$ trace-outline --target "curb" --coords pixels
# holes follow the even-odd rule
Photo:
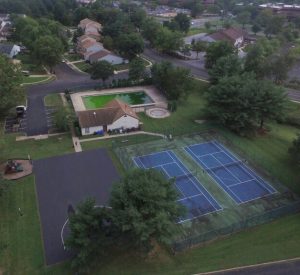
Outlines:
[[[296,261],[300,260],[300,257],[295,258],[276,261],[267,262],[263,263],[250,265],[225,269],[213,271],[201,273],[197,273],[193,275],[210,275],[227,272],[234,271],[241,271],[245,269],[251,268],[260,267],[271,265],[274,265],[283,263],[287,263]]]

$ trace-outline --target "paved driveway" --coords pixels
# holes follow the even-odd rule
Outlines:
[[[38,199],[39,209],[41,221],[46,263],[48,265],[54,264],[62,261],[72,256],[71,252],[65,250],[62,241],[66,239],[67,225],[64,228],[70,208],[75,209],[77,204],[87,198],[94,197],[97,205],[107,205],[109,200],[112,183],[120,178],[106,150],[100,149],[71,154],[34,161],[34,169]]]

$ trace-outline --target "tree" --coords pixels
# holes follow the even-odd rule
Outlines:
[[[257,78],[262,79],[267,76],[272,76],[272,62],[279,61],[273,55],[277,50],[279,46],[278,41],[274,39],[270,40],[265,38],[257,41],[257,43],[251,46],[248,52],[245,62],[245,70],[249,72],[253,72],[256,74]]]
[[[48,35],[44,36],[42,36],[37,39],[34,46],[33,47],[33,53],[32,53],[37,62],[42,65],[49,66],[51,71],[56,64],[57,64],[61,61],[63,52],[64,50],[63,46],[60,40],[54,36]]]
[[[241,25],[242,23],[243,30],[245,27],[245,25],[249,23],[251,15],[250,12],[246,11],[244,11],[240,13],[237,16],[237,20]]]
[[[147,17],[147,15],[145,11],[141,8],[137,8],[133,10],[134,11],[130,13],[130,17],[131,21],[135,26],[136,27],[140,30],[143,24]]]
[[[143,37],[151,43],[151,45],[153,45],[157,36],[158,32],[161,30],[162,26],[156,21],[152,18],[147,18],[144,22],[142,26],[142,33]]]
[[[300,167],[300,134],[298,134],[296,138],[293,141],[291,146],[288,150],[289,154],[291,155],[292,159],[298,167],[299,165]]]
[[[204,25],[205,27],[205,28],[209,31],[211,27],[211,23],[208,21],[207,22],[206,21]]]
[[[207,48],[206,54],[205,58],[206,58],[205,62],[205,66],[207,69],[211,69],[216,63],[218,59],[224,56],[230,55],[234,53],[234,49],[228,42],[224,41],[218,41],[220,42],[211,43]]]
[[[228,77],[240,74],[243,72],[242,63],[239,57],[235,54],[230,54],[232,55],[224,56],[218,59],[215,65],[209,70],[210,80],[212,84],[216,84],[220,79],[224,77]]]
[[[153,82],[157,87],[159,89],[164,93],[169,100],[177,100],[181,98],[185,98],[188,94],[191,88],[190,71],[186,69],[178,67],[174,67],[171,63],[167,62],[163,62],[159,64],[154,64],[151,70]]]
[[[114,74],[114,70],[113,65],[106,61],[100,61],[95,63],[94,63],[91,68],[91,78],[93,79],[97,79],[101,78],[104,83],[108,78]]]
[[[190,23],[190,19],[186,14],[180,13],[179,13],[174,17],[174,21],[178,24],[179,28],[179,30],[185,33],[187,33],[190,27],[191,21]]]
[[[253,107],[257,109],[259,122],[259,128],[262,129],[266,120],[275,120],[284,118],[284,113],[287,101],[286,100],[286,96],[285,91],[282,87],[274,85],[271,81],[265,80],[257,82],[258,88],[258,98],[257,103]]]
[[[132,60],[129,65],[129,78],[135,81],[137,81],[141,79],[145,76],[145,65],[142,59],[138,58],[136,58]]]
[[[161,27],[157,33],[154,41],[153,42],[153,46],[158,50],[162,52],[170,53],[178,50],[183,46],[183,42],[182,35],[181,33],[175,31],[171,31],[171,30],[167,28]]]
[[[252,31],[253,31],[255,35],[262,30],[262,29],[259,24],[256,23],[252,25]]]
[[[223,124],[230,129],[238,133],[252,132],[258,127],[262,128],[266,119],[274,119],[281,118],[284,109],[285,99],[283,89],[274,85],[270,81],[258,80],[256,79],[254,74],[247,73],[242,75],[236,75],[220,79],[217,84],[211,87],[207,96],[208,104],[210,112]]]
[[[63,107],[64,108],[60,108],[55,112],[54,117],[54,124],[57,129],[58,130],[64,132],[68,131],[70,129],[70,125],[73,123],[74,119],[74,118],[72,115],[72,114],[67,108]]]
[[[15,106],[20,102],[22,102],[25,98],[25,94],[21,86],[19,85],[22,79],[22,75],[18,66],[13,64],[4,56],[0,55],[0,112],[1,115],[5,115],[9,110],[11,108]]]
[[[121,181],[114,185],[111,194],[111,204],[113,211],[113,220],[123,233],[132,235],[137,243],[148,248],[153,240],[164,243],[168,242],[176,230],[176,226],[175,222],[180,216],[184,214],[184,210],[182,206],[175,201],[178,199],[178,194],[171,181],[165,179],[163,175],[157,171],[152,169],[148,170],[143,170],[139,169],[128,172]]]
[[[127,34],[123,34],[119,36],[116,42],[117,46],[118,49],[121,54],[131,60],[132,59],[138,54],[142,53],[144,50],[144,43],[143,39],[140,34],[136,33],[131,33]]]
[[[68,238],[65,243],[66,247],[76,253],[76,255],[72,261],[72,267],[77,270],[81,271],[88,272],[93,262],[105,253],[108,247],[112,244],[115,237],[115,228],[112,223],[111,210],[104,207],[96,207],[94,199],[88,199],[78,205],[75,213],[69,214],[69,223],[70,233]]]
[[[192,44],[192,50],[196,52],[197,54],[197,59],[198,57],[199,52],[205,51],[207,47],[205,42],[201,41],[197,41],[193,43]]]

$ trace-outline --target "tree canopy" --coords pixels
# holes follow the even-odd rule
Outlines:
[[[170,100],[177,100],[184,97],[188,95],[191,87],[190,75],[190,71],[184,68],[174,67],[171,63],[167,62],[163,62],[159,64],[154,64],[151,70],[152,74],[153,82],[166,96]]]
[[[149,246],[153,240],[164,243],[167,243],[176,230],[176,226],[175,222],[178,217],[184,214],[184,210],[182,206],[176,202],[178,195],[173,185],[172,181],[166,180],[162,174],[153,169],[147,170],[138,169],[128,172],[122,180],[114,185],[111,194],[111,204],[113,211],[113,220],[123,233],[127,233],[133,236],[137,243],[145,247]]]
[[[135,81],[137,81],[145,77],[145,66],[143,60],[139,59],[140,58],[136,58],[132,60],[129,65],[129,78]]]
[[[284,90],[271,82],[266,80],[257,80],[254,74],[245,73],[241,75],[235,75],[219,79],[218,83],[210,88],[207,97],[209,109],[212,115],[216,117],[221,123],[238,133],[252,132],[259,127],[262,129],[266,120],[277,119],[282,119],[284,108],[286,103]]]
[[[22,102],[25,97],[25,94],[23,90],[20,85],[22,79],[22,75],[18,66],[11,63],[9,59],[4,56],[0,55],[0,99],[1,97],[0,104],[0,114],[6,114],[9,110],[11,108]]]
[[[224,56],[230,55],[234,53],[234,49],[233,46],[230,45],[229,42],[224,41],[220,41],[218,42],[212,43],[207,47],[205,59],[205,66],[207,69],[211,69],[216,63],[218,59]]]
[[[108,79],[108,78],[114,74],[114,70],[113,65],[112,65],[107,61],[103,60],[105,61],[100,61],[93,64],[90,70],[91,72],[91,78],[94,79],[102,79],[103,82]]]
[[[289,152],[291,156],[293,161],[294,161],[297,166],[300,166],[300,132],[295,139],[293,141],[291,146],[288,151]]]
[[[91,265],[99,256],[105,254],[107,247],[111,245],[116,237],[113,233],[116,232],[112,223],[111,210],[104,207],[96,207],[94,199],[87,199],[87,200],[79,204],[76,209],[75,213],[69,214],[69,223],[70,233],[68,238],[65,242],[66,247],[76,252],[76,256],[72,261],[72,267],[77,270],[88,272]]]

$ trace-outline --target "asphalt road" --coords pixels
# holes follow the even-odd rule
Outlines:
[[[44,134],[48,134],[47,116],[44,104],[44,97],[49,94],[62,92],[68,89],[94,89],[98,85],[102,84],[102,80],[92,80],[89,75],[72,70],[66,63],[61,63],[54,68],[57,78],[56,80],[46,84],[28,86],[27,91],[28,108],[27,111],[27,126],[26,132],[28,136]],[[178,67],[188,68],[193,76],[204,80],[208,80],[209,76],[204,67],[204,58],[200,58],[199,60],[182,60],[163,54],[161,54],[150,48],[146,48],[143,55],[152,61],[159,63],[163,61],[168,61]],[[287,89],[288,97],[292,100],[300,103],[300,91],[289,89]],[[112,81],[112,79],[121,79],[128,78],[128,73],[126,72],[114,76],[106,82]]]
[[[287,93],[287,94],[290,100],[300,103],[300,91],[299,91],[292,89],[288,88],[286,89]]]
[[[194,77],[200,78],[206,80],[210,77],[204,67],[204,62],[205,62],[204,58],[202,58],[198,60],[183,60],[175,58],[165,54],[158,53],[158,52],[154,50],[149,48],[145,48],[143,55],[145,57],[150,60],[154,62],[159,63],[163,61],[167,61],[171,62],[174,66],[190,69],[191,73]]]
[[[27,126],[26,133],[28,136],[39,135],[48,133],[47,117],[46,110],[44,104],[44,97],[49,94],[63,92],[67,89],[71,89],[87,88],[92,89],[103,83],[101,80],[92,80],[89,75],[78,72],[73,70],[65,63],[61,63],[54,68],[55,73],[57,78],[56,80],[46,84],[36,85],[29,86],[26,91],[27,95]],[[107,83],[113,79],[120,79],[128,77],[128,73],[121,73],[110,78]]]

